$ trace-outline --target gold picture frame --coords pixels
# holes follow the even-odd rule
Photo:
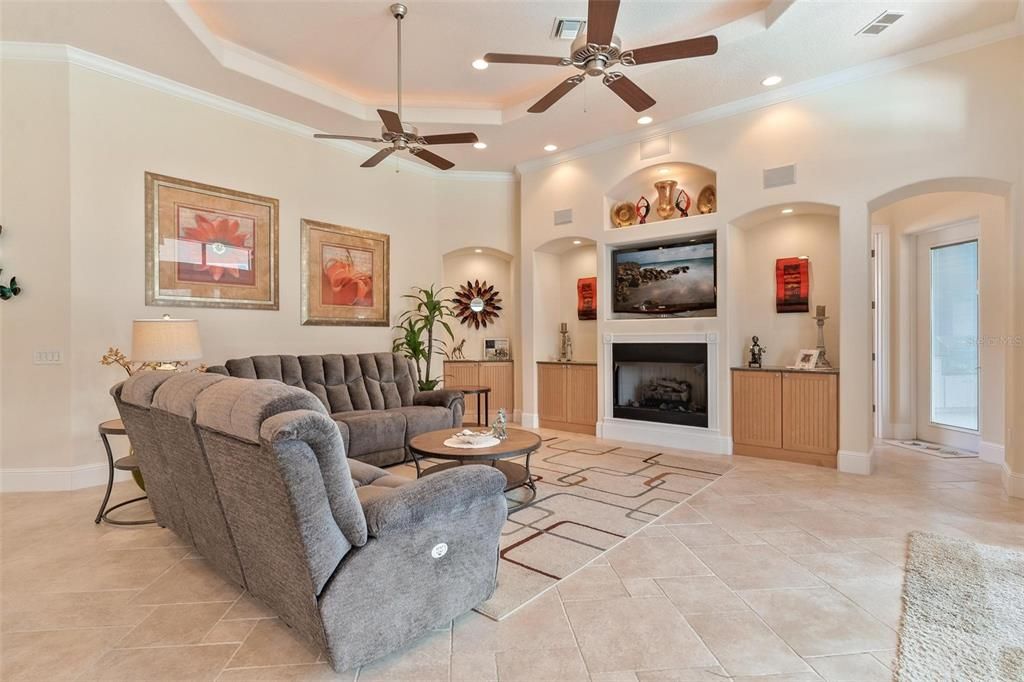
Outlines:
[[[302,325],[379,326],[390,326],[389,279],[390,238],[388,234],[374,232],[313,220],[301,219],[301,295]]]
[[[154,173],[145,172],[146,239],[145,249],[146,305],[271,310],[279,310],[279,203],[276,199]]]

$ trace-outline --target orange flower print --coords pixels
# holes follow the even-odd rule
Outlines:
[[[240,249],[248,256],[246,245],[249,236],[244,232],[240,232],[239,220],[227,218],[219,218],[212,220],[197,212],[195,216],[196,227],[183,229],[184,238],[206,245],[206,255],[201,263],[194,264],[195,270],[207,272],[213,280],[218,282],[227,275],[237,280],[241,278],[240,266],[248,266],[248,257],[244,264],[239,261],[238,254]]]
[[[372,275],[364,272],[357,272],[352,263],[331,258],[324,265],[324,275],[327,285],[324,289],[322,296],[325,304],[352,306],[372,306]]]

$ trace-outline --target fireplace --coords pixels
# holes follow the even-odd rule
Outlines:
[[[709,427],[708,410],[708,347],[706,343],[615,343],[612,348],[613,392],[613,417],[617,418],[705,428]]]

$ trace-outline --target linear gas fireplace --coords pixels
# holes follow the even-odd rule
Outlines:
[[[613,417],[625,419],[707,428],[709,424],[708,413],[708,345],[704,343],[615,343],[612,348],[613,392]]]

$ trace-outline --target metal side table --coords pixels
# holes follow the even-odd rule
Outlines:
[[[116,470],[120,470],[132,472],[133,476],[140,472],[136,456],[132,455],[114,460],[113,455],[108,439],[108,435],[118,435],[127,436],[123,422],[119,419],[104,421],[99,425],[98,430],[106,452],[109,467],[107,487],[99,510],[95,519],[96,525],[103,521],[109,524],[124,526],[144,525],[156,523],[156,518],[128,521],[120,521],[109,518],[109,513],[117,509],[136,502],[147,500],[148,496],[144,495],[121,502],[108,508],[107,506],[112,490]]]

